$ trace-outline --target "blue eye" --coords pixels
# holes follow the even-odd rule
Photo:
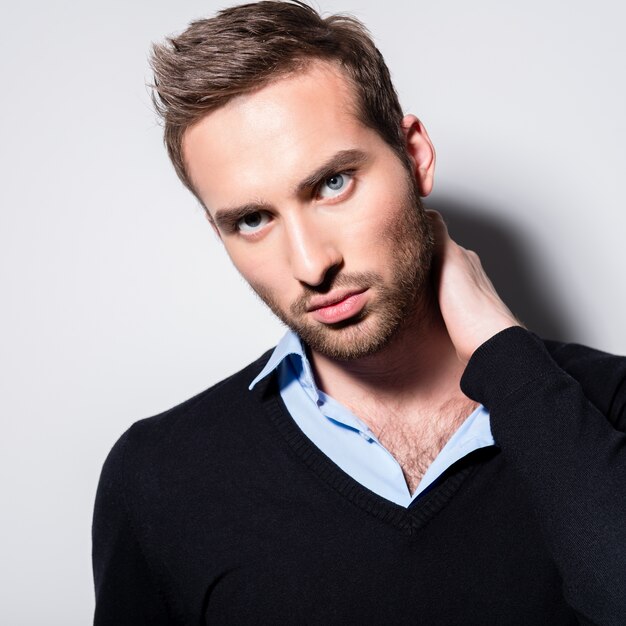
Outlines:
[[[318,193],[321,198],[332,198],[341,195],[347,188],[353,177],[352,175],[346,172],[342,172],[333,175],[325,180],[321,186]]]
[[[252,233],[256,232],[265,226],[269,221],[269,217],[267,214],[257,211],[247,215],[239,220],[236,225],[238,231],[244,233]]]

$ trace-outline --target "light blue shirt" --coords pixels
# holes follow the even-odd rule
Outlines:
[[[414,495],[410,493],[400,465],[393,456],[378,440],[368,426],[341,404],[317,388],[308,359],[298,336],[289,330],[277,345],[266,365],[250,385],[250,390],[262,379],[275,370],[277,371],[280,393],[288,411],[301,430],[319,449],[344,471],[361,484],[381,496],[406,508],[455,462],[477,449],[495,445],[491,432],[488,412],[482,405],[471,413],[446,444],[424,474]]]

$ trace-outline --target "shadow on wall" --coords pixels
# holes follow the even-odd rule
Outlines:
[[[575,337],[578,330],[554,296],[547,281],[522,234],[507,222],[481,212],[476,206],[448,197],[436,197],[426,202],[426,207],[439,211],[444,217],[451,235],[463,247],[476,251],[480,256],[482,264],[500,296],[514,313],[528,329],[545,338],[568,341]]]

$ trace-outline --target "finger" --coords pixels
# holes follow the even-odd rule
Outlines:
[[[430,224],[434,242],[433,254],[431,264],[431,281],[436,291],[438,290],[441,275],[441,271],[446,248],[449,238],[448,232],[443,217],[439,212],[430,209],[426,209],[425,214]]]
[[[435,210],[427,209],[425,213],[431,224],[437,252],[441,252],[446,243],[450,239],[447,227],[441,214]]]
[[[442,225],[445,229],[445,224],[443,216],[438,211],[431,209],[425,209],[425,213],[433,225],[437,224]]]

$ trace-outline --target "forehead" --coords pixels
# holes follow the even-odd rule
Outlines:
[[[270,180],[297,183],[297,178],[308,174],[309,170],[341,150],[363,149],[376,133],[367,128],[358,120],[356,99],[351,82],[334,64],[317,62],[307,67],[303,72],[286,76],[252,93],[237,97],[219,109],[207,115],[187,131],[183,139],[183,151],[187,168],[194,186],[209,209],[211,204],[221,203],[225,191],[236,195],[235,185],[243,192],[260,194]]]

